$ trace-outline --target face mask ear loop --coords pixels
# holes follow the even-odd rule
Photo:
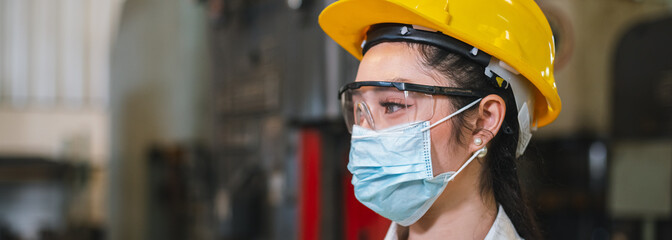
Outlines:
[[[451,177],[446,180],[446,182],[452,181],[455,177],[457,175],[465,168],[469,165],[469,163],[475,159],[478,155],[480,153],[486,150],[484,149],[486,148],[482,148],[477,151],[461,166]]]
[[[449,119],[462,112],[465,111],[481,101],[483,99],[481,98],[480,98],[460,109],[446,117],[434,123],[429,126],[422,129],[421,130],[422,132],[426,131],[443,122],[448,120]]]

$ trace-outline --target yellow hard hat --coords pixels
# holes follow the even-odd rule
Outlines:
[[[340,0],[325,8],[319,17],[319,23],[323,30],[336,42],[358,59],[362,59],[362,44],[371,25],[382,23],[397,23],[421,26],[435,30],[473,46],[504,62],[512,71],[520,73],[533,84],[535,92],[533,117],[539,127],[551,123],[558,115],[561,109],[561,101],[554,81],[553,68],[555,49],[551,28],[542,12],[533,0]]]

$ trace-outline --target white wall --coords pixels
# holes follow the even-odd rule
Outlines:
[[[86,106],[105,108],[107,101],[110,45],[118,17],[118,12],[123,0],[100,1],[84,0],[2,0],[0,4],[0,105],[16,108],[65,106],[75,108]]]

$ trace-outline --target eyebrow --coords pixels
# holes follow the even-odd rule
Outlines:
[[[398,77],[396,77],[388,81],[394,82],[398,82],[411,83],[411,80],[404,78]]]

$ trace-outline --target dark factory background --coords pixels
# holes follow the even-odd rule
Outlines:
[[[318,13],[333,0],[0,0],[0,240],[27,239],[382,239],[390,223],[355,201],[347,166],[349,135],[341,117],[337,95],[338,86],[353,80],[359,62],[324,35],[317,23]],[[553,28],[557,49],[556,82],[564,105],[556,122],[537,131],[520,164],[521,179],[546,239],[672,239],[672,0],[538,0]]]

